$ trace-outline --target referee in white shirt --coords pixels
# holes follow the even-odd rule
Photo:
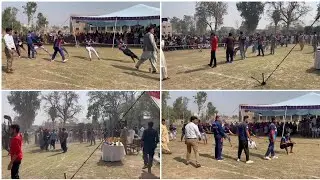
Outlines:
[[[195,153],[196,159],[196,166],[197,168],[201,167],[198,160],[199,160],[198,143],[198,139],[201,139],[201,135],[199,131],[198,126],[193,122],[196,122],[198,118],[194,116],[193,115],[190,119],[190,121],[185,127],[185,143],[187,146],[187,166],[190,162],[191,151],[193,147],[193,149]]]
[[[16,48],[12,34],[12,29],[10,28],[6,28],[6,34],[4,36],[5,48],[5,52],[7,60],[7,73],[13,73],[12,65],[14,52],[16,51]]]

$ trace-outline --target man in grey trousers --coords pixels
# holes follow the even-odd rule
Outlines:
[[[151,63],[152,69],[152,73],[157,73],[157,69],[156,66],[158,49],[154,38],[154,28],[151,26],[147,28],[147,32],[144,37],[143,42],[144,47],[143,48],[143,52],[140,59],[137,63],[135,67],[138,69],[139,69],[140,65],[144,63],[145,61],[149,59]]]

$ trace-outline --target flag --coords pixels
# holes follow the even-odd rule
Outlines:
[[[159,109],[160,107],[160,91],[149,91],[147,92],[148,94],[154,102],[158,107]]]

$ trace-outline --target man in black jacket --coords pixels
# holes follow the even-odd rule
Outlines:
[[[149,122],[148,125],[148,129],[144,130],[141,141],[142,142],[143,150],[144,167],[142,168],[144,169],[148,168],[148,173],[151,173],[151,168],[153,163],[153,159],[157,145],[159,142],[159,137],[158,132],[154,129],[153,128],[153,122]]]

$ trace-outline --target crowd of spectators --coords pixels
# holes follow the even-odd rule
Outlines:
[[[281,136],[284,129],[284,134],[290,133],[292,135],[299,135],[303,137],[314,138],[320,138],[320,117],[316,118],[315,116],[310,116],[312,117],[305,118],[299,122],[286,122],[284,125],[284,122],[279,121],[275,124],[277,128],[277,132],[278,136]],[[248,124],[249,130],[252,135],[260,136],[264,136],[268,134],[270,122],[253,122],[255,123],[250,123]],[[237,132],[237,128],[239,124],[238,122],[234,122],[230,123],[225,123],[224,125],[225,129],[229,129],[232,133],[236,134]],[[211,133],[211,124],[209,123],[201,123],[201,124],[206,133]]]
[[[211,39],[210,35],[206,36],[186,35],[170,35],[166,36],[162,36],[162,38],[165,42],[165,46],[164,49],[165,51],[169,51],[189,49],[209,49],[210,47],[210,39]],[[298,38],[300,34],[296,33],[298,34],[289,35],[285,35],[277,34],[276,37],[276,45],[279,46],[286,46],[289,44],[294,44],[298,43]],[[251,35],[247,35],[246,38],[246,47],[253,46],[253,48],[258,45],[257,40],[258,32],[257,34]],[[264,42],[264,46],[266,47],[271,44],[270,43],[271,39],[271,34],[261,33],[260,36],[263,40]],[[218,38],[218,43],[219,48],[224,46],[224,42],[228,35],[224,36],[220,35],[216,35]],[[306,45],[307,44],[311,44],[314,37],[313,35],[304,35]],[[239,38],[239,35],[237,35],[233,34],[234,39],[236,40],[236,45]]]
[[[142,26],[136,26],[131,28],[131,31],[122,33],[116,32],[115,34],[112,32],[101,32],[97,31],[90,33],[80,33],[76,34],[76,38],[73,34],[64,34],[64,40],[66,43],[75,44],[81,44],[85,43],[85,39],[88,38],[93,39],[94,43],[105,44],[109,45],[113,44],[113,39],[115,36],[115,41],[114,43],[121,38],[126,44],[133,45],[142,45],[143,43],[143,39],[144,35],[146,32],[146,28]],[[49,33],[45,34],[40,35],[45,44],[51,44],[55,41],[54,40],[55,33]],[[158,44],[160,44],[160,27],[154,25],[155,29],[155,39]],[[26,35],[20,35],[21,39],[24,40],[26,39]]]

